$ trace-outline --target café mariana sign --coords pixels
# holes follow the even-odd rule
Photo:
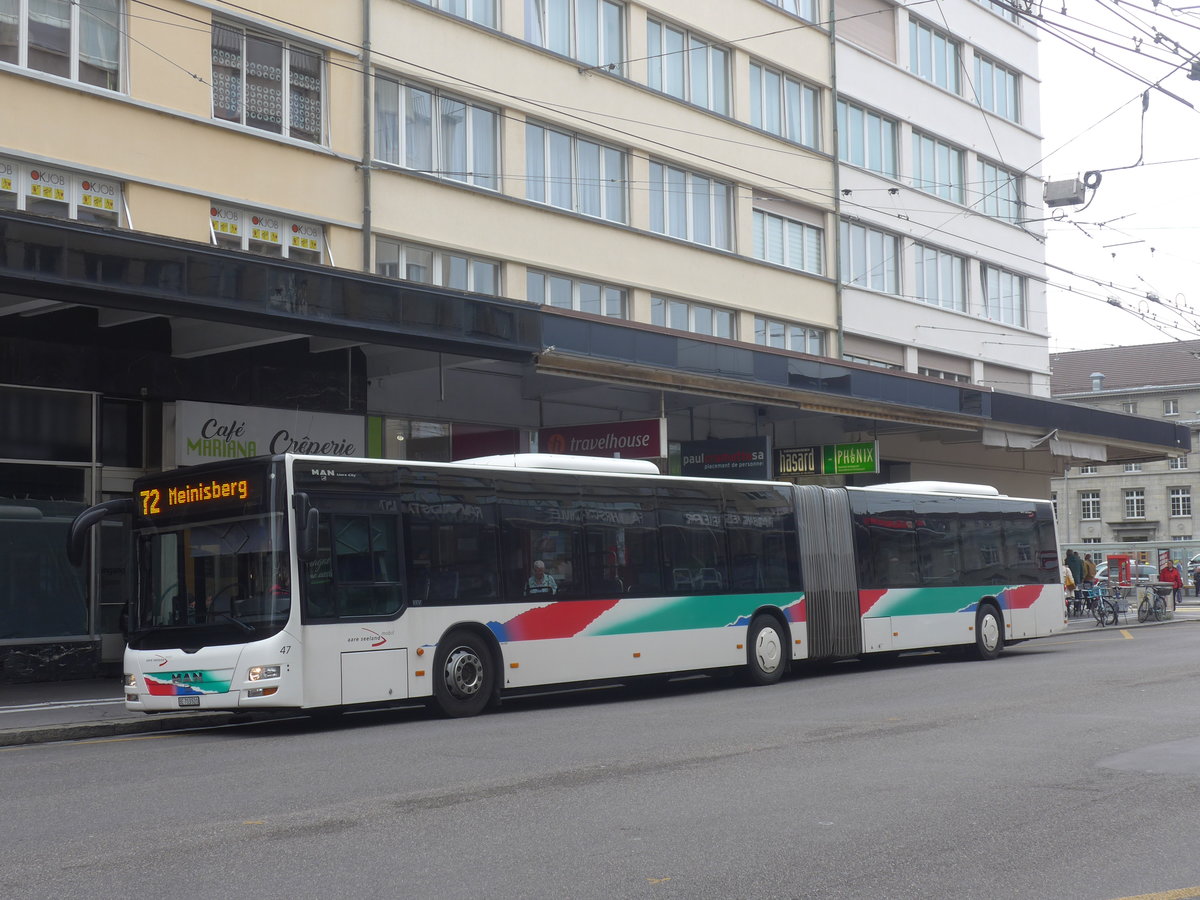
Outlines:
[[[175,435],[176,465],[183,466],[224,459],[233,459],[288,452],[318,455],[353,457],[365,455],[365,421],[362,417],[318,412],[249,407],[179,400],[175,405]]]

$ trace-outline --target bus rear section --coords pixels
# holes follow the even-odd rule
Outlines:
[[[864,636],[864,652],[881,652],[961,645],[972,646],[981,657],[992,658],[1008,644],[1065,630],[1053,513],[1048,501],[1005,497],[985,486],[932,483],[916,483],[848,489]]]

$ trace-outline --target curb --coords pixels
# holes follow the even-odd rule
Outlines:
[[[182,728],[203,727],[213,727],[228,724],[233,720],[243,721],[247,718],[245,714],[224,711],[208,713],[165,714],[136,718],[4,729],[0,729],[0,747],[8,747],[44,743],[128,735],[149,734]]]

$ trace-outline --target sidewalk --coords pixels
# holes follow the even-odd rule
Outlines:
[[[208,727],[229,723],[236,714],[229,712],[170,713],[151,715],[125,710],[121,681],[116,678],[25,684],[0,684],[0,747],[28,744],[150,733],[186,727]]]
[[[185,712],[150,715],[125,710],[120,678],[108,678],[29,684],[0,684],[0,748],[48,742],[147,734],[176,729],[220,726],[245,717],[233,712]],[[1119,617],[1116,628],[1136,628],[1187,622],[1200,622],[1200,599],[1188,596],[1170,621],[1139,624],[1135,608],[1126,616]],[[1101,630],[1091,615],[1068,619],[1068,631]]]

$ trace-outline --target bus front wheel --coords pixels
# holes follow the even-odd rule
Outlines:
[[[454,631],[440,643],[435,659],[434,672],[434,700],[442,715],[454,718],[478,715],[490,704],[495,690],[495,670],[490,647],[480,636],[469,631]]]
[[[997,658],[1003,649],[1004,645],[1003,627],[999,612],[996,606],[988,601],[980,604],[976,614],[975,633],[975,656],[982,660],[991,660]]]
[[[746,676],[748,681],[755,685],[769,685],[780,681],[786,668],[786,662],[784,658],[785,638],[779,624],[773,617],[764,614],[755,617],[751,622],[747,635],[747,665]]]

